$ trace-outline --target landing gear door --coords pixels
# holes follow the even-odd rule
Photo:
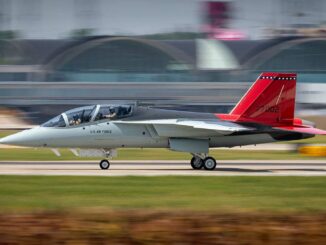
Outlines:
[[[169,141],[169,146],[171,150],[183,152],[198,153],[208,153],[209,149],[209,143],[207,139],[190,139],[174,138],[170,138]]]

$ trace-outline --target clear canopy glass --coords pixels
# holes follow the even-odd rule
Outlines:
[[[78,125],[84,123],[90,122],[92,118],[92,114],[96,113],[95,112],[96,106],[85,106],[87,107],[82,107],[73,109],[66,112],[65,113],[66,117],[67,116],[69,126],[73,126]]]
[[[95,121],[107,119],[113,120],[123,118],[128,116],[131,115],[132,111],[132,106],[128,105],[102,105],[99,110],[94,120]]]
[[[46,127],[56,127],[77,126],[86,123],[94,121],[105,120],[114,120],[124,118],[130,116],[132,113],[132,105],[95,105],[93,106],[88,106],[76,108],[65,112],[58,116],[48,121],[41,126]]]
[[[40,126],[47,127],[65,127],[66,125],[66,124],[62,115],[60,115],[48,121],[42,125]]]

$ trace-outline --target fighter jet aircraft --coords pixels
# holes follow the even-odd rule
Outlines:
[[[190,162],[192,169],[214,170],[216,166],[216,160],[208,154],[210,147],[230,147],[271,142],[295,140],[309,138],[318,134],[325,135],[326,131],[316,129],[312,123],[294,117],[295,106],[296,74],[288,73],[271,73],[262,73],[251,87],[229,114],[217,114],[167,110],[130,105],[95,105],[82,107],[67,111],[43,124],[35,128],[23,131],[6,137],[0,140],[2,144],[33,147],[66,148],[71,148],[74,153],[82,157],[93,156],[106,158],[100,162],[101,169],[108,169],[110,165],[108,158],[116,155],[116,149],[125,147],[168,148],[175,151],[188,152],[193,156]]]

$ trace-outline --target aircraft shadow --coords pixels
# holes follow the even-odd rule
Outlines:
[[[123,168],[114,168],[107,170],[103,170],[95,168],[66,168],[46,168],[48,169],[40,168],[34,168],[29,170],[40,171],[91,171],[101,171],[105,172],[118,171],[155,171],[164,172],[168,171],[168,172],[172,171],[179,172],[213,172],[217,171],[224,172],[254,172],[252,173],[258,172],[256,173],[273,172],[270,170],[262,170],[252,169],[232,168],[218,168],[213,171],[199,170],[195,170],[190,168],[188,169],[181,169],[171,168],[167,169],[147,168],[129,168],[131,169]]]
[[[275,171],[306,171],[315,172],[313,171],[318,172],[326,172],[326,169],[310,169],[302,168],[296,169],[293,168],[289,169],[272,169]]]
[[[259,169],[237,168],[217,168],[213,171],[197,170],[195,170],[191,168],[187,169],[177,168],[162,169],[154,168],[129,168],[131,169],[125,168],[114,168],[107,170],[103,170],[96,168],[63,168],[57,167],[59,168],[36,168],[30,169],[28,170],[41,171],[95,171],[101,171],[105,172],[107,171],[108,173],[112,171],[151,171],[168,172],[172,171],[179,172],[208,172],[206,173],[213,172],[231,172],[254,173],[272,173],[275,171],[294,171],[317,172],[326,172],[326,169],[314,168],[290,168],[284,169],[286,168],[278,169]]]
[[[272,172],[272,170],[260,169],[256,169],[240,168],[216,168],[215,171],[226,172],[244,172],[257,173]]]

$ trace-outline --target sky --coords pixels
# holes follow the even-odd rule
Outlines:
[[[32,38],[63,38],[69,36],[72,30],[83,28],[94,29],[97,35],[135,35],[179,31],[200,31],[203,23],[203,0],[54,0],[0,0],[0,29],[18,31],[23,37]],[[264,29],[272,27],[280,27],[288,24],[309,23],[314,24],[322,22],[325,18],[325,11],[326,1],[320,0],[236,0],[232,1],[233,6],[232,20],[229,27],[242,31],[251,38],[258,38]]]

